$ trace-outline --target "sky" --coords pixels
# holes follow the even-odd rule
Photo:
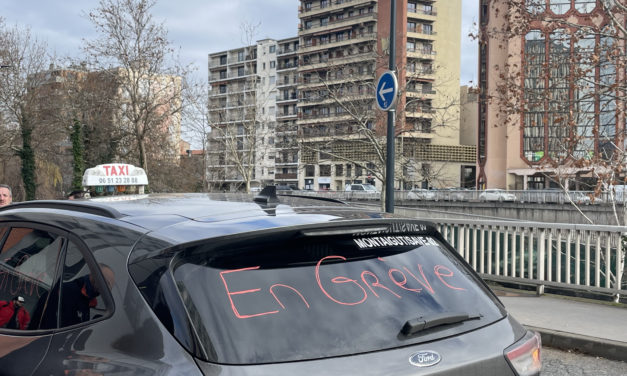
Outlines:
[[[267,38],[282,39],[297,35],[299,1],[295,0],[158,0],[151,13],[156,21],[164,24],[173,47],[178,48],[183,64],[194,64],[198,69],[198,74],[207,77],[208,54],[244,46],[241,27],[243,23],[258,25],[256,40]],[[98,7],[99,0],[0,0],[0,17],[4,17],[7,24],[30,28],[33,35],[42,40],[59,56],[80,57],[83,39],[94,39],[96,35],[92,25],[85,15]],[[462,0],[461,55],[461,85],[476,84],[477,68],[477,44],[469,38],[468,34],[473,31],[473,24],[478,22],[478,0]]]

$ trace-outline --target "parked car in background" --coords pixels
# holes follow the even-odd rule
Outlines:
[[[407,199],[412,200],[417,200],[421,201],[434,200],[435,198],[435,192],[426,189],[420,188],[412,188],[407,194]]]
[[[363,192],[377,194],[375,193],[380,193],[376,188],[374,185],[368,184],[349,184],[345,186],[345,191],[354,192]]]
[[[461,188],[445,188],[438,190],[440,196],[439,200],[440,199],[448,201],[464,201],[468,200],[467,196],[465,192],[464,193],[465,189]]]
[[[276,191],[279,192],[288,192],[298,190],[293,187],[288,185],[277,185],[276,187]]]
[[[430,223],[328,199],[317,199],[275,194],[276,187],[267,187],[256,197],[215,193],[129,196],[122,200],[27,201],[0,208],[0,268],[6,288],[0,288],[0,300],[11,300],[14,294],[21,295],[32,319],[25,329],[0,328],[0,370],[10,375],[165,375],[300,375],[317,376],[340,375],[461,375],[504,376],[539,375],[540,367],[541,337],[518,323],[476,272]]]
[[[501,189],[485,189],[479,196],[479,200],[482,202],[495,201],[502,202],[506,201],[511,202],[516,201],[516,196],[513,194]]]

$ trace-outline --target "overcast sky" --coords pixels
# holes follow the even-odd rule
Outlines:
[[[180,48],[180,55],[184,63],[192,63],[198,67],[200,73],[207,77],[207,64],[208,54],[243,46],[241,27],[242,23],[259,24],[256,40],[267,38],[281,39],[297,35],[298,15],[298,0],[158,0],[152,13],[156,20],[164,23],[173,46]],[[0,15],[10,25],[16,24],[30,27],[34,35],[43,40],[60,56],[79,57],[82,40],[95,38],[93,27],[84,14],[97,7],[99,0],[0,0]],[[478,21],[478,0],[462,0],[462,19],[461,84],[476,83],[477,69],[477,44],[466,36],[473,30],[473,23]],[[446,0],[437,5],[445,6]]]

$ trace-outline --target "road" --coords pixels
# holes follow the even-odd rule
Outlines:
[[[570,352],[544,347],[543,350],[543,363],[542,376],[627,376],[627,363],[600,358],[579,353]]]

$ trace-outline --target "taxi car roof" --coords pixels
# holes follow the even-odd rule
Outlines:
[[[277,201],[272,203],[254,202],[250,195],[233,193],[173,193],[169,194],[161,194],[114,196],[84,200],[38,200],[15,203],[0,209],[0,213],[14,209],[60,210],[115,219],[153,230],[183,221],[218,222],[257,217],[273,217],[297,214],[320,214],[331,213],[338,218],[354,218],[356,213],[372,212],[371,217],[379,215],[378,208],[372,209],[356,208],[339,201],[320,200],[315,198],[289,195],[279,196]]]

